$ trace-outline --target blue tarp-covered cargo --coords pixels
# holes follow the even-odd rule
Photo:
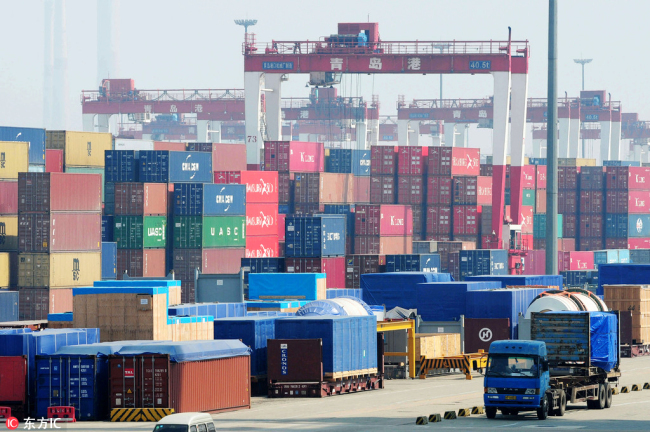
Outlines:
[[[198,303],[194,304],[185,304],[170,306],[168,310],[169,316],[205,316],[212,315],[215,319],[224,318],[242,317],[246,316],[246,307],[245,303]]]
[[[598,287],[596,295],[604,295],[603,285],[630,284],[647,284],[650,279],[650,264],[601,264],[598,269]]]
[[[278,317],[251,317],[220,319],[214,321],[214,335],[215,339],[231,339],[240,340],[251,349],[251,375],[256,376],[265,375],[267,372],[267,339],[275,339],[275,319]]]
[[[397,272],[393,273],[378,273],[361,275],[361,287],[363,295],[363,299],[367,304],[378,305],[385,305],[387,311],[396,307],[401,307],[407,309],[415,309],[418,307],[417,292],[417,285],[422,283],[441,282],[449,282],[453,280],[449,273],[409,272]]]
[[[331,299],[344,296],[349,297],[355,297],[362,300],[362,289],[345,289],[327,289],[326,295],[327,299]]]
[[[561,288],[563,285],[563,276],[555,275],[484,275],[482,276],[469,276],[464,279],[467,281],[497,281],[501,283],[501,288],[505,288],[508,286],[552,286]]]
[[[145,343],[135,346],[126,346],[119,350],[115,355],[124,356],[136,356],[144,354],[158,354],[169,355],[172,362],[196,361],[250,355],[250,349],[239,340],[213,340],[211,341],[190,341],[158,343]]]
[[[377,322],[374,316],[312,316],[308,317],[284,318],[276,319],[275,339],[322,339],[323,373],[329,373],[357,371],[363,369],[372,369],[377,368]]]
[[[319,300],[310,302],[303,306],[296,312],[296,316],[312,316],[317,315],[322,316],[326,315],[343,316],[374,315],[372,310],[364,301],[357,298],[340,296],[335,299]]]
[[[323,273],[251,273],[249,276],[249,299],[254,300],[305,300],[309,301],[326,298],[326,275]]]
[[[500,282],[491,282],[477,281],[473,282],[467,281],[461,282],[454,281],[450,282],[426,283],[417,285],[417,304],[416,308],[423,321],[458,321],[461,315],[466,315],[466,295],[468,291],[489,289],[494,288],[500,288]]]

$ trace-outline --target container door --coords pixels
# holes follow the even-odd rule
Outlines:
[[[99,420],[98,414],[95,401],[97,396],[95,390],[96,378],[96,358],[71,357],[67,363],[68,390],[67,397],[67,406],[73,406],[78,420],[86,421],[91,420]]]
[[[117,357],[110,359],[110,394],[111,400],[110,404],[111,408],[137,408],[141,406],[136,404],[136,380],[135,376],[136,366],[136,357]]]
[[[136,385],[138,390],[136,403],[139,408],[171,408],[169,380],[169,356],[162,356],[146,355],[137,358],[136,381]]]

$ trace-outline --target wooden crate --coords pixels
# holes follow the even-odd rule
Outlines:
[[[459,355],[462,354],[460,336],[460,334],[454,333],[429,333],[425,334],[415,334],[415,355],[417,360],[422,356],[433,358]]]
[[[323,300],[327,299],[327,285],[326,278],[319,278],[321,279],[317,279],[317,299],[319,300]]]
[[[181,287],[179,286],[177,287],[169,287],[169,305],[172,306],[181,304]]]

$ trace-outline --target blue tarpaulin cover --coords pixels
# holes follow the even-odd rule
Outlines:
[[[416,285],[417,306],[411,307],[416,309],[424,321],[458,321],[461,315],[466,315],[466,295],[468,291],[500,288],[501,284],[497,281],[490,282],[484,281],[467,281],[461,282],[453,281],[451,282],[424,283]]]
[[[97,343],[82,345],[65,346],[56,351],[55,355],[60,356],[65,355],[84,356],[82,355],[95,356],[107,356],[117,353],[121,349],[126,346],[150,345],[156,343],[169,343],[172,341],[160,341],[138,340],[133,341],[121,341]]]
[[[344,296],[349,297],[355,297],[362,300],[362,289],[348,289],[334,288],[332,289],[327,289],[326,296],[327,294],[327,299],[331,299]]]
[[[218,319],[214,321],[214,337],[217,339],[236,339],[240,340],[251,349],[251,375],[256,376],[267,374],[267,339],[275,339],[275,319],[278,317],[266,317],[250,317]]]
[[[363,299],[367,304],[380,305],[385,305],[386,309],[389,310],[395,307],[401,307],[407,309],[415,309],[418,307],[417,292],[416,286],[421,283],[440,282],[449,282],[454,280],[449,273],[411,272],[396,272],[394,273],[383,273],[365,274],[361,275],[361,287],[363,294]]]
[[[598,266],[598,287],[596,295],[604,295],[603,285],[624,284],[647,284],[650,279],[650,264],[603,264]]]
[[[318,281],[326,277],[325,273],[249,273],[249,299],[254,300],[258,299],[277,300],[290,299],[311,301],[318,299]]]
[[[192,304],[185,304],[170,306],[168,310],[169,316],[202,316],[211,315],[216,319],[220,318],[235,317],[241,317],[246,316],[246,307],[245,303],[196,303]]]
[[[144,354],[168,354],[171,361],[177,362],[207,360],[210,359],[227,358],[245,355],[249,355],[251,350],[239,340],[214,340],[212,341],[193,341],[143,344],[135,346],[127,346],[120,350],[116,355],[127,356],[134,356]]]
[[[563,287],[563,280],[562,276],[556,275],[524,275],[520,276],[516,275],[484,275],[482,276],[469,276],[464,279],[467,281],[498,281],[502,284],[501,288],[505,288],[508,286],[530,286],[534,285],[539,286],[550,286]]]
[[[591,360],[593,365],[608,371],[612,370],[616,366],[618,359],[618,341],[617,316],[611,313],[601,312],[590,312],[590,327],[591,349]]]

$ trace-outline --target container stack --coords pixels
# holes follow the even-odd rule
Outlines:
[[[605,247],[609,249],[650,249],[650,167],[607,167],[606,176],[605,203]]]
[[[562,251],[569,251],[576,250],[575,243],[578,235],[577,224],[578,220],[579,200],[578,179],[581,168],[576,166],[558,166],[558,214],[563,214],[563,231],[562,236],[564,246],[567,239],[573,239],[573,248],[562,247],[564,248],[557,248]]]
[[[424,240],[426,232],[424,226],[425,186],[425,178],[428,154],[429,147],[419,147],[399,146],[397,154],[397,204],[406,205],[410,205],[412,209],[413,219],[413,240],[416,241]]]
[[[397,188],[396,179],[397,164],[398,158],[397,147],[389,146],[371,146],[370,185],[370,203],[375,204],[394,204],[396,201]]]
[[[6,175],[11,172],[11,177],[16,178],[15,173],[20,172],[45,172],[46,156],[46,130],[37,128],[11,127],[0,127],[0,146],[5,153],[6,162],[0,169],[0,178],[10,178]],[[7,142],[24,142],[28,143],[28,156],[25,161],[22,150],[16,153],[15,147],[7,146]],[[10,163],[10,157],[13,162]]]
[[[579,209],[577,249],[581,251],[592,251],[604,249],[605,219],[604,213],[605,207],[605,173],[603,167],[587,167],[581,167],[579,175]]]
[[[521,170],[522,202],[521,207],[522,242],[528,248],[532,248],[534,241],[534,225],[533,216],[536,210],[536,204],[537,196],[535,188],[536,186],[536,170],[534,165],[524,165]],[[506,170],[505,201],[506,205],[505,212],[506,219],[511,218],[510,209],[510,200],[511,196],[510,181],[510,165],[507,165]]]
[[[18,173],[28,168],[28,160],[29,144],[25,142],[0,142],[0,153],[4,154],[4,162],[0,162],[0,253],[7,253],[7,263],[8,267],[6,277],[9,281],[7,286],[16,287],[18,280],[18,261],[17,257],[18,247]]]
[[[325,171],[330,173],[353,174],[354,188],[354,198],[353,202],[361,204],[370,203],[370,187],[371,151],[367,150],[335,149],[326,149],[326,164]]]
[[[89,174],[41,173],[20,173],[18,179],[18,287],[20,299],[20,319],[47,319],[47,313],[60,313],[72,310],[72,288],[89,285],[101,278],[101,176]]]
[[[632,320],[631,327],[633,344],[648,344],[650,341],[650,286],[646,285],[604,285],[604,300],[606,304],[611,310],[626,311],[631,311],[632,315]]]
[[[388,254],[412,254],[413,215],[411,207],[400,205],[383,205],[371,204],[356,206],[355,217],[355,233],[354,248],[355,254],[383,255]]]

